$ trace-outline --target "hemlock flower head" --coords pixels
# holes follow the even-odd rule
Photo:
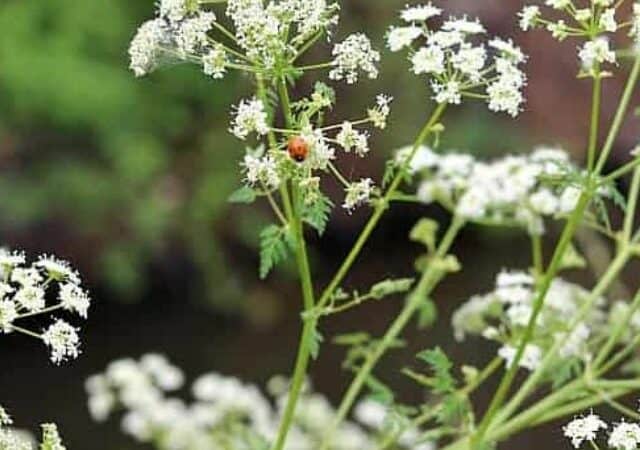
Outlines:
[[[379,72],[376,65],[380,60],[380,53],[373,49],[370,41],[363,33],[357,33],[348,37],[342,42],[335,45],[332,53],[334,57],[333,67],[328,77],[333,80],[346,80],[347,84],[352,84],[358,81],[360,71],[364,72],[370,79],[374,79],[378,77]]]
[[[564,436],[570,439],[572,444],[576,449],[581,447],[584,441],[593,442],[596,440],[599,431],[607,429],[607,424],[597,415],[591,413],[585,416],[576,418],[563,427]]]
[[[428,4],[412,6],[408,5],[401,13],[401,18],[406,22],[412,23],[413,22],[423,22],[433,17],[441,15],[442,11],[441,9],[436,7],[430,2]]]
[[[607,63],[616,64],[616,57],[615,52],[610,49],[609,40],[603,37],[591,41],[586,42],[579,52],[579,56],[584,69],[589,72],[593,70],[596,64],[602,64]]]
[[[237,137],[244,140],[252,133],[254,132],[260,135],[266,135],[269,131],[269,127],[267,123],[267,114],[264,105],[261,100],[255,98],[242,100],[236,108],[235,115],[232,124],[231,132]]]
[[[5,282],[0,282],[0,334],[21,333],[41,339],[51,352],[51,359],[55,364],[78,356],[80,343],[76,328],[58,318],[41,335],[18,325],[20,320],[60,310],[66,310],[83,318],[87,317],[91,301],[88,294],[80,285],[80,275],[70,267],[69,263],[53,256],[44,255],[30,265],[26,265],[26,259],[22,253],[6,253],[3,268]],[[55,298],[57,302],[47,304]]]
[[[616,425],[615,425],[610,435],[609,434],[608,444],[610,448],[618,450],[636,450],[640,442],[640,425],[634,423],[622,422]]]
[[[357,206],[369,201],[373,192],[374,186],[373,180],[369,178],[364,178],[347,186],[345,190],[346,194],[343,206],[346,210],[351,211]]]
[[[53,363],[58,364],[69,359],[76,359],[80,353],[79,349],[80,341],[77,333],[77,329],[72,326],[63,320],[59,319],[47,328],[42,336],[44,343],[50,348],[51,354],[50,358]]]
[[[527,344],[522,357],[519,362],[519,366],[527,369],[531,371],[535,370],[539,365],[543,356],[542,351],[538,346],[531,344]],[[517,353],[517,348],[512,346],[507,345],[499,349],[498,354],[501,358],[505,360],[508,368],[512,365]]]
[[[125,359],[112,362],[104,373],[92,376],[86,382],[90,410],[95,420],[102,421],[119,412],[125,413],[121,425],[126,434],[143,443],[152,443],[155,436],[161,435],[171,443],[171,449],[182,450],[211,447],[211,435],[224,440],[231,439],[240,447],[249,449],[254,442],[270,442],[275,438],[288,393],[287,380],[274,380],[269,383],[272,398],[268,398],[258,387],[235,378],[215,373],[202,374],[189,387],[194,402],[188,403],[170,394],[159,382],[159,378],[177,381],[175,374],[179,374],[182,383],[182,371],[173,365],[162,355],[144,355],[140,360]],[[309,383],[303,391],[294,415],[288,448],[314,449],[336,416],[336,410],[325,397],[313,392]],[[355,419],[359,422],[346,421],[338,428],[329,448],[337,450],[373,450],[378,448],[377,433],[382,432],[384,406],[367,401],[358,406]],[[403,450],[429,448],[425,443],[418,444],[423,432],[415,428],[405,431],[399,439],[398,448]],[[170,383],[170,387],[176,387],[180,383]],[[240,426],[244,433],[236,432]]]
[[[526,77],[519,67],[526,59],[521,50],[511,42],[497,38],[483,42],[482,36],[486,31],[483,25],[477,20],[472,20],[466,17],[452,18],[445,21],[440,29],[434,30],[424,20],[408,26],[391,28],[387,35],[388,46],[393,52],[410,47],[411,71],[417,75],[425,75],[432,90],[437,103],[460,104],[466,97],[484,99],[492,111],[505,112],[514,117],[518,114],[524,102],[522,91],[526,83]]]

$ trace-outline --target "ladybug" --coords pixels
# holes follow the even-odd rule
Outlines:
[[[299,136],[294,136],[289,139],[287,146],[288,152],[290,157],[294,160],[299,163],[305,161],[308,156],[309,152],[309,146],[303,138]]]

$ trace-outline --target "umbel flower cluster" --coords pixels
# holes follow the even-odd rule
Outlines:
[[[426,146],[418,150],[410,166],[410,171],[419,176],[420,181],[417,192],[418,200],[425,203],[438,202],[456,215],[468,221],[492,225],[525,227],[532,235],[544,234],[544,217],[557,218],[565,216],[573,211],[582,192],[577,169],[571,162],[566,152],[556,148],[541,147],[528,154],[506,156],[491,162],[478,161],[472,155],[452,152],[437,154]],[[403,162],[410,149],[401,149],[397,155],[398,164]]]
[[[53,322],[40,333],[27,328],[21,324],[36,316],[50,315],[60,312],[69,312],[86,319],[91,301],[86,291],[82,288],[79,274],[71,268],[67,262],[51,256],[42,256],[31,264],[27,264],[25,254],[18,252],[10,252],[0,249],[0,334],[21,333],[41,340],[50,349],[50,360],[57,365],[65,360],[77,358],[80,352],[80,339],[76,328],[63,319],[53,317]],[[55,296],[55,301],[51,302],[47,298]]]
[[[245,448],[266,449],[275,435],[286,402],[288,383],[284,378],[275,377],[267,384],[273,400],[264,395],[256,386],[244,383],[236,378],[210,373],[200,376],[191,385],[192,403],[188,404],[179,398],[168,395],[183,388],[185,380],[184,373],[160,354],[146,354],[140,360],[124,359],[112,362],[103,374],[93,376],[87,380],[86,386],[89,396],[89,408],[94,420],[103,421],[119,411],[124,411],[121,422],[123,431],[138,441],[153,444],[157,449],[176,450],[190,450],[218,448],[240,449]],[[295,422],[286,448],[292,450],[316,450],[326,428],[334,418],[335,411],[326,398],[310,391],[307,387],[296,411]],[[375,450],[375,433],[383,426],[385,407],[367,401],[360,406],[356,415],[364,426],[349,421],[342,425],[331,446],[331,450]],[[405,444],[397,449],[427,450],[433,447],[417,444],[418,432],[406,432],[402,440]]]
[[[636,450],[640,444],[640,424],[632,422],[628,422],[623,419],[617,423],[609,425],[597,415],[592,412],[587,415],[576,418],[570,422],[563,428],[564,434],[571,442],[574,448],[607,448],[613,450]],[[607,447],[599,447],[596,443],[606,435],[608,435],[606,442]]]
[[[471,20],[466,17],[445,19],[437,28],[432,25],[443,11],[430,3],[422,6],[409,6],[400,14],[405,24],[397,27],[392,27],[387,36],[388,45],[391,51],[409,50],[413,73],[426,77],[434,93],[433,99],[438,103],[460,104],[464,97],[485,99],[491,111],[505,112],[513,116],[517,115],[524,101],[522,90],[526,83],[526,76],[519,67],[527,59],[521,50],[510,41],[497,38],[485,41],[483,38],[486,33],[484,26],[477,20]]]
[[[36,450],[35,440],[28,434],[11,428],[13,421],[5,409],[0,406],[0,449],[5,450]],[[41,442],[36,446],[40,450],[66,450],[57,428],[56,424],[43,424]]]
[[[520,26],[525,31],[541,27],[545,28],[552,33],[553,37],[561,41],[570,38],[576,38],[587,41],[578,50],[582,74],[586,76],[599,77],[607,75],[606,68],[617,64],[616,49],[612,48],[612,38],[617,32],[626,30],[636,47],[640,44],[640,3],[633,2],[631,17],[621,18],[622,14],[626,12],[625,1],[609,0],[593,0],[581,2],[575,2],[568,0],[546,0],[545,4],[547,11],[536,5],[526,6],[520,13]],[[560,19],[557,14],[551,14],[553,10],[562,14]]]
[[[603,309],[606,303],[605,299],[599,298],[594,302],[595,306],[583,320],[576,324],[566,318],[576,318],[584,306],[592,301],[588,290],[557,277],[549,289],[544,306],[538,317],[534,336],[529,341],[519,365],[529,370],[535,370],[551,347],[559,345],[558,356],[564,361],[575,358],[583,362],[588,361],[593,354],[591,345],[607,334],[608,326],[607,314]],[[468,336],[480,336],[500,344],[498,354],[510,366],[516,353],[517,346],[531,318],[536,293],[534,277],[523,271],[504,271],[497,276],[495,290],[487,294],[474,296],[467,302],[457,309],[452,318],[452,324],[457,341],[462,341]],[[627,304],[622,302],[620,308]]]

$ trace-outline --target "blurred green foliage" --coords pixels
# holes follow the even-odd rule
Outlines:
[[[221,83],[206,79],[194,68],[164,69],[149,79],[136,80],[127,69],[127,45],[138,24],[152,13],[152,2],[132,2],[125,0],[102,2],[6,0],[0,6],[0,25],[5,35],[0,45],[0,230],[21,232],[37,225],[59,223],[72,230],[74,239],[94,247],[91,251],[97,273],[104,274],[104,282],[115,289],[120,298],[134,298],[144,286],[144,269],[151,258],[163,260],[171,267],[171,245],[175,241],[191,253],[215,297],[222,300],[235,291],[213,231],[215,220],[225,206],[227,197],[237,183],[235,168],[242,148],[226,135],[228,105],[239,95],[232,77]],[[56,236],[49,236],[54,247]]]
[[[240,287],[257,278],[257,263],[249,268],[247,277],[241,272],[236,246],[258,246],[258,231],[264,223],[260,209],[238,206],[238,218],[229,218],[227,198],[238,186],[238,165],[244,146],[227,133],[229,106],[250,91],[250,80],[228,75],[223,82],[206,79],[195,66],[166,67],[138,81],[128,69],[127,46],[138,25],[153,15],[153,1],[114,0],[107,2],[4,0],[0,3],[0,25],[4,37],[0,41],[0,232],[19,244],[34,243],[38,251],[58,251],[63,245],[89,260],[80,266],[114,291],[114,297],[123,300],[137,299],[150,282],[149,267],[157,274],[169,274],[195,266],[201,285],[189,286],[194,297],[232,309],[249,289]],[[364,83],[356,88],[338,86],[339,99],[334,118],[359,117],[380,91],[396,97],[389,129],[374,136],[375,157],[352,166],[353,175],[380,176],[390,150],[411,142],[431,106],[427,85],[407,72],[404,57],[386,52],[381,80]],[[478,107],[461,114],[450,112],[442,146],[489,154],[524,150],[516,144],[522,137],[516,132],[501,132],[498,145],[495,138],[496,125],[503,126],[502,120]],[[403,2],[381,2],[374,5],[362,0],[343,1],[343,22],[335,37],[339,39],[351,30],[365,29],[381,48],[386,24]],[[313,61],[325,60],[329,48],[325,45],[308,56]],[[337,219],[336,224],[351,234],[356,224]],[[300,96],[312,88],[314,80],[303,80]],[[43,229],[55,231],[38,238]],[[233,260],[234,270],[227,268]]]

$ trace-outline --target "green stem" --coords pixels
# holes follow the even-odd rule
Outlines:
[[[338,427],[346,417],[360,392],[377,363],[399,336],[412,318],[421,305],[433,290],[444,274],[437,264],[430,264],[423,274],[417,286],[409,296],[405,305],[400,313],[393,322],[381,340],[368,355],[344,395],[334,419],[328,430],[326,430],[320,450],[327,450]],[[436,252],[436,258],[444,258],[447,254],[460,230],[465,222],[455,217],[448,230],[444,236]]]
[[[537,369],[531,374],[505,407],[500,412],[496,420],[498,424],[507,420],[511,416],[534,389],[542,378],[547,372],[548,368],[553,361],[562,345],[562,341],[556,341],[547,353]],[[569,328],[569,334],[584,319],[593,305],[609,288],[626,264],[630,256],[629,250],[625,249],[616,256],[591,293],[572,322]]]
[[[598,174],[602,172],[614,145],[616,139],[624,121],[632,96],[640,75],[640,57],[636,56],[632,70],[628,80],[620,103],[618,108],[610,131],[595,169],[595,173]]]
[[[595,163],[600,117],[601,109],[602,79],[599,73],[599,69],[595,69],[597,74],[593,86],[593,87],[591,121],[589,139],[587,158],[588,158],[587,165],[589,172],[591,172]]]
[[[298,352],[287,400],[273,450],[282,450],[285,445],[287,436],[295,415],[296,406],[305,381],[311,351],[313,335],[315,328],[315,322],[311,320],[305,320],[298,348]],[[304,302],[304,313],[313,310],[315,304],[313,287],[304,234],[304,228],[300,211],[302,202],[298,188],[294,183],[292,187],[293,195],[293,207],[292,224],[297,243],[296,256],[298,269],[301,282]],[[284,80],[280,80],[279,89],[287,127],[291,128],[293,124],[289,96]]]
[[[481,443],[487,430],[509,392],[519,368],[519,363],[524,353],[526,346],[533,336],[538,316],[541,312],[545,302],[546,296],[561,265],[565,253],[571,242],[588,204],[591,193],[583,192],[577,206],[567,222],[549,267],[540,283],[533,309],[528,325],[519,344],[517,352],[511,365],[505,374],[472,440],[474,446]]]
[[[388,206],[390,200],[402,182],[404,169],[406,169],[409,165],[419,149],[424,143],[432,131],[433,126],[439,121],[446,108],[446,104],[441,104],[436,109],[431,116],[417,138],[413,146],[412,152],[405,163],[392,182],[384,197],[380,200],[373,213],[351,250],[331,281],[322,294],[318,303],[319,307],[325,306],[334,292],[339,286],[346,276],[368,240]]]
[[[632,237],[633,229],[640,192],[640,168],[636,168],[633,175],[629,196],[623,230],[623,236],[624,242],[629,242]]]
[[[544,268],[543,245],[541,236],[537,234],[533,234],[530,236],[532,247],[532,255],[533,265],[535,273],[536,278],[543,276]]]

